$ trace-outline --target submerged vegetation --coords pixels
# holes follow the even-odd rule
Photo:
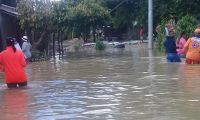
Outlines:
[[[104,43],[102,41],[98,40],[96,42],[96,47],[95,45],[96,50],[104,50],[106,47]]]

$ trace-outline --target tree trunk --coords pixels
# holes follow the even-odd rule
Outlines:
[[[57,36],[58,34],[58,39],[57,37],[58,42],[58,46],[59,58],[60,58],[61,49],[60,48],[60,31],[58,31]]]
[[[61,40],[60,38],[61,42],[61,47],[62,59],[64,54],[63,47],[63,31],[60,32]]]
[[[55,33],[53,33],[53,58],[55,58]]]
[[[37,48],[43,40],[47,33],[48,32],[42,32],[42,33],[38,41],[35,40],[36,37],[35,36],[32,44],[34,45],[32,45],[33,47],[33,49],[37,49]]]

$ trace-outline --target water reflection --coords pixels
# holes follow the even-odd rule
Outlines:
[[[32,111],[32,118],[41,120],[52,119],[74,119],[72,118],[81,119],[101,119],[114,118],[114,115],[119,112],[119,107],[123,98],[124,94],[128,89],[127,87],[130,87],[130,85],[124,85],[120,82],[114,82],[98,81],[94,82],[85,80],[72,80],[67,81],[63,80],[59,80],[55,81],[47,81],[43,83],[36,82],[42,86],[36,91],[30,91],[30,94],[35,97],[32,97],[30,107]]]
[[[200,67],[195,65],[196,66],[192,65],[181,65],[180,70],[180,75],[181,73],[180,80],[182,81],[180,81],[183,86],[185,90],[190,92],[191,93],[200,95],[199,93],[200,89],[199,84],[200,86],[200,82],[199,80],[200,76],[199,72],[200,74]]]
[[[27,109],[28,105],[27,106],[28,102],[28,97],[26,91],[21,89],[16,89],[10,90],[6,89],[5,89],[2,94],[1,92],[0,105],[0,118],[3,120],[14,120],[12,119],[19,120],[29,120],[28,115],[28,107]]]

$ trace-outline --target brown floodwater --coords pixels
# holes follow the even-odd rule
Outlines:
[[[0,86],[0,120],[83,120],[200,120],[200,65],[185,65],[185,63],[166,63],[165,56],[155,51],[149,51],[146,45],[126,45],[126,49],[109,48],[103,52],[98,52],[94,50],[72,53],[68,53],[63,60],[56,59],[47,61],[30,63],[26,69],[29,81],[29,89],[17,89],[11,90],[7,89],[5,84],[1,81]],[[3,74],[0,74],[0,79],[3,80]]]

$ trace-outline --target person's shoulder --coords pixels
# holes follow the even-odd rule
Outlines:
[[[187,40],[192,41],[200,42],[200,38],[193,36],[195,37],[192,37]]]
[[[189,41],[193,40],[192,39],[192,37],[190,37],[186,40]]]
[[[5,54],[6,50],[4,50],[0,52],[0,55]]]

